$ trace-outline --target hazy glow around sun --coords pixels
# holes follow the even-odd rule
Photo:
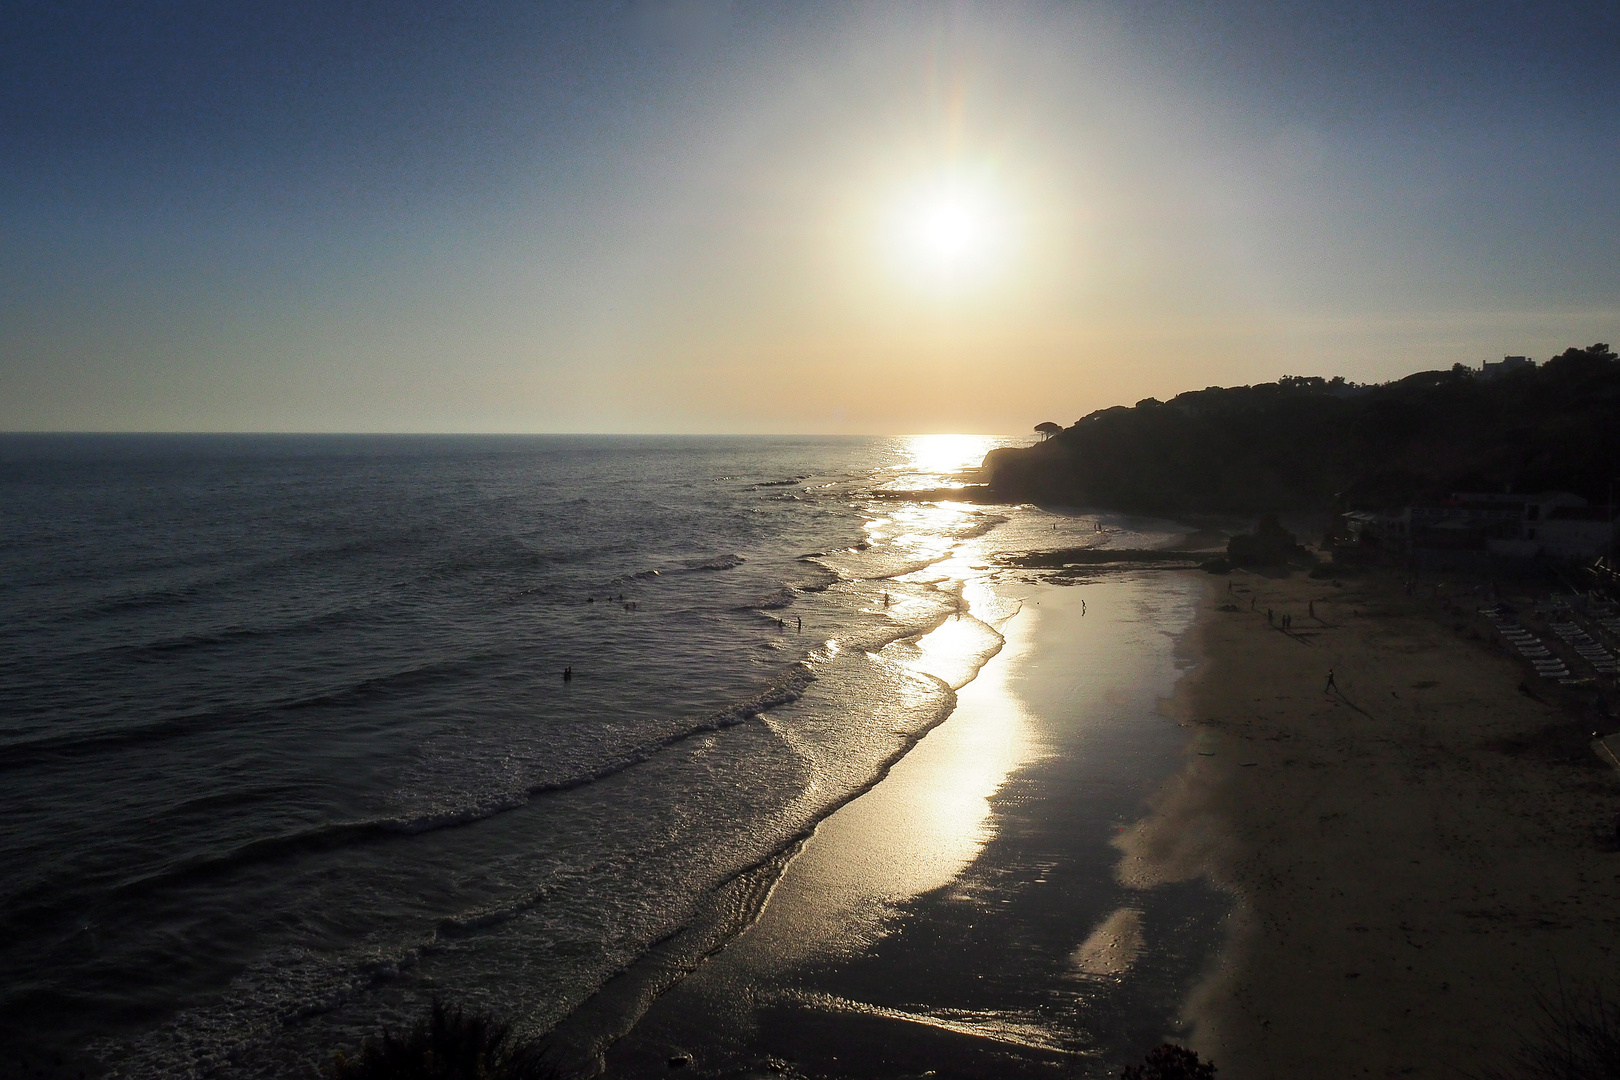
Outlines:
[[[1004,202],[989,182],[958,175],[946,175],[914,184],[896,199],[893,239],[902,269],[922,281],[936,283],[957,283],[986,276],[1002,261],[1011,239],[1010,221]]]

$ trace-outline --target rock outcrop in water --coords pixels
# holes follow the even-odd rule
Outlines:
[[[983,462],[991,495],[1004,499],[1164,513],[1207,512],[1245,513],[1402,505],[1424,495],[1455,490],[1570,490],[1595,501],[1606,501],[1620,461],[1620,359],[1605,343],[1570,350],[1538,367],[1528,365],[1491,376],[1465,367],[1418,373],[1388,384],[1359,386],[1341,379],[1285,377],[1276,383],[1188,392],[1163,403],[1154,399],[1098,411],[1032,447],[993,450]]]
[[[1253,532],[1234,535],[1229,539],[1226,558],[1229,565],[1245,567],[1281,566],[1294,561],[1309,561],[1312,557],[1297,541],[1295,536],[1282,527],[1275,516],[1269,514],[1262,517]]]

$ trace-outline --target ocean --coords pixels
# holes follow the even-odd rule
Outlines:
[[[409,1023],[435,995],[500,1012],[525,1033],[546,1031],[620,973],[657,969],[595,1010],[611,1028],[753,919],[799,839],[862,790],[950,711],[959,690],[998,649],[1017,591],[996,587],[998,554],[1096,541],[1096,516],[895,497],[895,492],[951,486],[992,447],[1022,441],[958,436],[861,439],[589,437],[0,436],[0,1037],[121,1077],[295,1076],[385,1023]],[[1168,537],[1115,521],[1109,543],[1148,547]]]

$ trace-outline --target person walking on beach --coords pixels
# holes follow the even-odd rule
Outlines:
[[[1082,598],[1082,616],[1085,616],[1086,612],[1086,601]]]
[[[802,633],[802,617],[797,617],[796,615],[797,631],[798,633]]]
[[[1330,668],[1327,673],[1326,678],[1326,684],[1324,690],[1324,694],[1338,690],[1337,689],[1335,678],[1334,670]]]

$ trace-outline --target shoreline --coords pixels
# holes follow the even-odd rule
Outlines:
[[[1302,577],[1274,578],[1244,573],[1212,592],[1199,618],[1203,665],[1179,686],[1172,707],[1193,734],[1184,766],[1154,797],[1152,813],[1119,836],[1121,882],[1147,889],[1206,879],[1236,899],[1222,948],[1184,1005],[1192,1046],[1230,1075],[1257,1078],[1364,1076],[1459,1077],[1508,1062],[1537,1023],[1538,1001],[1598,983],[1611,969],[1620,929],[1620,858],[1606,830],[1620,785],[1573,728],[1579,721],[1522,692],[1520,665],[1447,627],[1382,576],[1347,579],[1342,587]],[[1267,626],[1266,608],[1293,615],[1292,635]],[[1324,690],[1330,668],[1339,692]]]
[[[1108,1077],[1177,1029],[1176,1010],[1216,944],[1227,900],[1196,880],[1140,892],[1116,881],[1114,839],[1121,825],[1142,816],[1146,796],[1177,769],[1186,734],[1160,707],[1190,663],[1185,642],[1205,580],[1188,576],[1170,588],[1158,574],[1123,576],[1084,587],[1009,579],[1028,602],[1001,627],[1008,643],[959,694],[958,706],[874,787],[824,820],[789,864],[756,922],[653,1004],[639,1024],[606,1055],[609,1076],[667,1076],[671,1061],[681,1061],[697,1075],[898,1076],[1046,1076],[1053,1070]]]

